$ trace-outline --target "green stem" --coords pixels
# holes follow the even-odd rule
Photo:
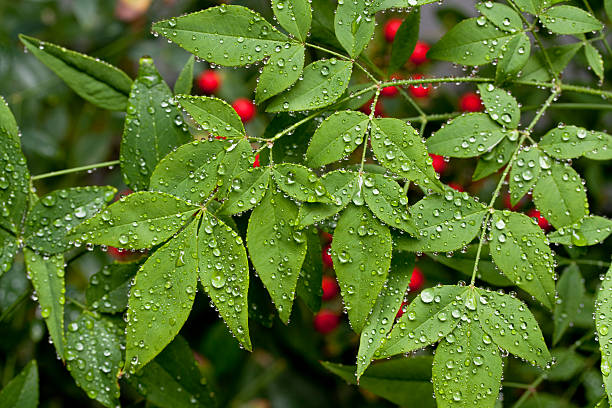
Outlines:
[[[411,117],[403,118],[401,119],[405,121],[416,122],[420,122],[424,121],[428,122],[433,121],[442,121],[450,119],[461,115],[461,112],[450,112],[452,113],[438,114],[433,114]]]
[[[557,103],[553,105],[548,109],[571,110],[581,109],[588,110],[612,110],[612,104],[592,104],[570,103]],[[521,108],[522,111],[529,111],[538,109],[540,107],[537,105],[529,105]]]
[[[531,384],[520,383],[514,382],[503,382],[502,385],[503,387],[516,388],[527,389],[529,388]]]
[[[362,155],[359,172],[360,176],[363,174],[363,170],[365,162],[366,155],[367,149],[367,144],[370,136],[369,134],[364,136],[364,140],[362,148]],[[381,87],[378,87],[372,102],[370,110],[369,118],[370,124],[373,119],[375,114],[376,106],[381,91]],[[370,135],[371,133],[371,126],[370,128]]]
[[[511,407],[513,408],[519,408],[531,395],[532,394],[536,392],[536,387],[547,377],[547,373],[543,373],[545,374],[542,374],[527,387],[527,391],[521,395],[521,396],[517,402]]]
[[[37,180],[52,177],[68,174],[72,173],[85,171],[104,167],[108,167],[116,165],[121,162],[118,160],[110,161],[72,168],[57,171],[36,175],[31,177],[31,180]]]

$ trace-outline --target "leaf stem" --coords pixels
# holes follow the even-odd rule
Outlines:
[[[547,373],[543,373],[530,384],[529,385],[526,390],[512,407],[513,408],[519,408],[531,395],[532,394],[536,392],[536,388],[540,383],[546,379],[547,375]]]
[[[120,160],[114,160],[112,161],[102,162],[89,165],[71,168],[52,172],[36,175],[31,177],[31,180],[36,180],[58,176],[72,173],[85,171],[105,167],[109,167],[114,166],[120,163]]]

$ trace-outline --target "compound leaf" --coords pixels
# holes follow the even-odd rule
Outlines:
[[[258,104],[280,93],[295,83],[302,73],[304,67],[305,51],[304,45],[286,42],[284,45],[275,47],[275,53],[270,56],[269,60],[266,60],[260,76],[257,83],[255,100]],[[280,0],[290,4],[291,0]]]
[[[549,167],[551,160],[542,154],[540,150],[536,147],[530,146],[520,150],[510,171],[509,180],[509,188],[511,205],[515,205],[520,201],[522,197],[530,191],[536,183],[542,170],[542,165],[545,168]]]
[[[222,138],[244,138],[245,134],[245,130],[242,121],[234,109],[226,102],[220,99],[212,97],[200,96],[178,95],[175,99],[179,104],[192,118],[201,128],[214,136],[218,136]]]
[[[504,4],[491,2],[489,3],[484,2],[476,5],[477,10],[498,28],[506,32],[514,33],[522,30],[523,26],[522,20],[519,14],[518,14],[510,7]]]
[[[552,7],[543,12],[540,16],[540,20],[545,27],[556,34],[578,34],[601,30],[603,27],[602,23],[589,13],[577,7],[566,5],[559,5],[561,6]]]
[[[478,161],[472,177],[472,181],[476,181],[495,173],[508,163],[517,147],[517,142],[506,138],[505,138],[490,151],[481,156]],[[513,135],[518,134],[515,132],[510,133]]]
[[[273,0],[271,5],[276,18],[282,27],[301,41],[305,41],[308,35],[310,29],[312,18],[312,12],[310,2],[307,0]]]
[[[273,167],[272,174],[277,186],[288,195],[296,200],[304,202],[311,202],[332,203],[333,201],[331,196],[327,191],[321,181],[311,169],[297,164],[289,163],[278,164]]]
[[[228,191],[227,198],[223,205],[219,211],[220,213],[232,215],[246,211],[252,208],[259,203],[267,191],[271,172],[269,167],[255,167],[247,170],[235,176],[232,181]]]
[[[506,51],[499,56],[496,71],[496,82],[502,82],[516,75],[525,66],[529,59],[531,54],[531,42],[528,36],[523,31],[509,40],[505,47]]]
[[[548,238],[550,242],[569,246],[573,245],[578,246],[588,246],[597,244],[604,241],[612,232],[612,220],[603,217],[591,215],[587,215],[575,223],[563,227],[549,234]]]
[[[218,169],[217,173],[219,177],[216,199],[225,199],[232,187],[232,183],[235,178],[243,172],[253,168],[254,162],[253,152],[251,144],[245,138],[231,144],[226,150]]]
[[[612,137],[603,132],[589,131],[583,128],[575,126],[560,125],[556,128],[551,130],[544,135],[538,144],[539,148],[552,157],[563,160],[576,158],[600,150],[608,150],[612,149]]]
[[[388,225],[405,231],[413,235],[417,234],[414,222],[411,220],[407,205],[408,201],[406,194],[397,182],[391,178],[380,174],[366,173],[359,183],[362,186],[360,192],[368,207],[377,218]]]
[[[355,0],[353,1],[345,1],[339,2],[335,14],[334,25],[336,37],[343,47],[351,57],[357,57],[363,51],[370,41],[375,29],[375,21],[374,16],[368,13],[369,2],[365,0]]]
[[[496,87],[492,84],[479,84],[478,87],[480,95],[486,110],[490,117],[501,125],[510,129],[514,129],[518,126],[520,118],[520,109],[516,100],[508,91]]]

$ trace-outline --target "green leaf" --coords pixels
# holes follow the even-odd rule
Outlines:
[[[420,8],[417,9],[406,15],[406,17],[400,26],[395,35],[392,46],[388,72],[391,73],[395,72],[401,69],[404,64],[408,61],[413,52],[419,37],[420,20]]]
[[[320,180],[327,192],[335,198],[336,202],[329,204],[304,202],[300,207],[298,217],[298,224],[302,226],[310,225],[323,220],[336,214],[345,208],[351,200],[358,188],[358,173],[342,170],[335,170],[323,175]]]
[[[47,326],[52,341],[58,354],[62,360],[65,358],[64,351],[65,338],[64,337],[64,305],[65,301],[64,262],[64,258],[62,254],[52,256],[47,258],[25,247],[24,254],[27,270],[34,288],[37,294],[42,316]]]
[[[301,41],[305,41],[311,26],[312,16],[311,6],[309,0],[272,0],[271,5],[276,18],[282,27]]]
[[[548,350],[537,321],[524,303],[512,296],[488,290],[477,288],[477,311],[481,325],[491,341],[502,349],[532,364],[545,368],[552,362],[552,358]]]
[[[453,331],[466,311],[467,298],[465,298],[466,288],[452,285],[445,285],[425,289],[408,305],[407,309],[375,354],[375,358],[380,359],[421,349],[438,341]]]
[[[593,45],[589,43],[584,43],[584,51],[587,62],[589,66],[601,81],[605,80],[604,79],[604,64],[603,59],[600,53]]]
[[[118,378],[123,361],[122,354],[122,344],[124,344],[124,334],[122,329],[106,318],[101,318],[86,314],[82,314],[79,319],[69,324],[66,336],[66,365],[77,385],[83,389],[89,397],[96,400],[106,407],[113,408],[119,406],[119,397],[120,393]]]
[[[310,227],[303,231],[306,236],[307,242],[307,253],[299,277],[296,290],[297,295],[301,298],[312,312],[315,313],[319,311],[321,306],[321,299],[322,291],[321,284],[323,275],[322,252],[320,239],[316,228]]]
[[[174,85],[174,94],[188,94],[191,92],[193,84],[193,76],[195,57],[194,55],[191,55],[180,72],[178,77]]]
[[[551,168],[542,172],[533,190],[533,199],[536,206],[541,212],[544,217],[557,229],[578,221],[584,216],[588,214],[588,203],[585,188],[580,177],[576,171],[568,165],[553,162]]]
[[[273,177],[278,187],[288,195],[296,200],[304,202],[310,202],[333,203],[331,196],[327,191],[321,181],[311,169],[300,165],[289,163],[282,163],[274,166],[272,170]]]
[[[550,242],[570,246],[588,246],[597,244],[604,241],[612,232],[612,220],[603,217],[591,215],[587,215],[574,224],[565,226],[549,234],[548,238]]]
[[[605,151],[612,149],[612,137],[604,132],[589,131],[583,128],[575,126],[560,125],[556,128],[551,130],[544,135],[538,144],[539,148],[552,157],[562,160],[576,158],[583,156],[597,159],[597,151],[601,150],[605,156]],[[605,160],[609,158],[610,154],[608,153],[605,158],[601,158]]]
[[[374,32],[375,26],[375,20],[373,15],[369,14],[367,10],[369,3],[365,0],[356,0],[352,1],[345,1],[339,2],[335,14],[334,25],[336,37],[343,47],[352,58],[359,56],[368,44]]]
[[[366,370],[373,359],[375,352],[379,348],[390,331],[395,320],[396,315],[401,306],[411,278],[415,262],[415,258],[413,254],[394,253],[392,258],[391,269],[382,290],[379,294],[371,314],[367,320],[360,338],[359,350],[357,358],[357,371],[356,375],[358,380]]]
[[[0,133],[3,137],[7,137],[7,136],[15,142],[20,142],[19,128],[13,115],[4,97],[0,96]]]
[[[522,12],[526,12],[534,15],[538,15],[547,2],[546,0],[514,0],[515,3],[519,8]]]
[[[163,243],[185,224],[192,216],[197,211],[198,207],[165,193],[153,192],[139,192],[123,197],[94,217],[87,220],[73,229],[68,237],[80,243],[87,243],[113,246],[118,248],[135,249],[146,249]]]
[[[509,133],[502,128],[486,114],[482,113],[470,113],[455,118],[427,139],[427,147],[429,152],[435,154],[452,157],[465,158],[479,156],[489,151],[501,142]]]
[[[555,301],[554,260],[545,235],[535,221],[524,214],[506,211],[494,211],[492,218],[490,252],[495,263],[504,275],[517,286],[529,293],[551,311]]]
[[[287,324],[290,317],[295,293],[295,289],[306,253],[307,247],[306,237],[304,232],[296,230],[293,225],[297,216],[298,209],[295,203],[288,198],[275,186],[271,186],[259,204],[253,211],[249,220],[247,231],[247,246],[251,261],[260,278],[266,287],[278,311],[280,319]]]
[[[3,229],[0,229],[0,277],[6,272],[10,270],[12,266],[14,257],[19,249],[20,245],[18,238]]]
[[[269,167],[259,167],[249,169],[239,174],[233,178],[228,194],[227,200],[224,203],[219,212],[223,214],[229,214],[231,215],[244,212],[252,208],[259,203],[267,191],[271,172]]]
[[[443,195],[433,195],[427,196],[413,205],[410,209],[410,214],[418,232],[417,238],[401,236],[395,241],[397,249],[404,251],[421,252],[451,251],[462,248],[473,240],[480,230],[487,208],[482,204],[476,201],[466,193],[460,193],[448,188]]]
[[[374,153],[381,164],[395,173],[412,181],[425,188],[439,192],[443,191],[440,183],[432,165],[424,143],[415,129],[401,120],[392,118],[373,119],[371,142]]]
[[[359,380],[359,387],[403,407],[417,406],[421,408],[436,408],[436,403],[432,396],[433,392],[431,378],[432,356],[412,356],[411,357],[384,361],[371,366]],[[340,377],[350,384],[357,385],[354,366],[348,366],[326,362],[321,363],[326,369]]]
[[[331,246],[333,262],[351,326],[355,332],[360,333],[363,328],[386,279],[391,261],[392,242],[390,233],[388,228],[380,223],[368,209],[363,206],[356,206],[351,204],[341,214],[334,232],[334,238]],[[368,275],[363,275],[366,270]]]
[[[520,109],[516,100],[508,91],[496,87],[492,84],[479,84],[478,87],[481,98],[487,112],[492,119],[507,128],[514,129],[518,126],[520,118]]]
[[[105,266],[98,272],[91,276],[86,292],[87,304],[94,310],[103,313],[118,313],[122,312],[126,309],[128,302],[128,295],[132,280],[138,270],[140,265],[135,262],[130,263],[115,263]]]
[[[612,0],[604,0],[603,5],[609,20],[612,20]]]
[[[531,43],[529,37],[524,33],[520,33],[520,34],[510,39],[505,46],[506,52],[499,56],[496,71],[496,82],[502,82],[518,74],[528,61],[531,54]]]
[[[540,20],[545,27],[554,33],[559,34],[576,34],[602,30],[603,26],[602,23],[589,13],[577,7],[566,5],[559,5],[561,6],[552,7],[543,12],[540,16]]]
[[[444,255],[436,255],[429,253],[427,255],[436,261],[446,266],[462,273],[468,277],[472,276],[477,250],[477,245],[471,245],[465,250],[453,253],[451,257]],[[511,286],[514,284],[501,274],[493,262],[488,245],[482,245],[481,252],[476,277],[483,281],[496,286]]]
[[[486,153],[479,158],[477,165],[472,176],[472,181],[476,181],[495,173],[508,163],[517,147],[516,141],[512,141],[507,138],[505,138],[489,152]],[[512,135],[519,134],[513,132]]]
[[[197,140],[181,146],[164,157],[157,165],[151,176],[149,190],[167,193],[193,204],[199,204],[205,201],[217,186],[218,168],[225,154],[223,141],[217,140]]]
[[[197,288],[198,253],[197,242],[198,218],[181,232],[152,254],[140,268],[134,280],[128,303],[126,337],[127,344],[125,361],[126,371],[135,372],[155,358],[178,333],[189,315],[194,301]]]
[[[242,121],[234,109],[226,102],[220,99],[214,97],[178,95],[175,99],[180,105],[193,119],[204,130],[215,136],[230,138],[244,138],[245,134],[245,130]]]
[[[132,81],[123,71],[98,59],[31,37],[20,34],[19,38],[27,49],[37,58],[57,75],[72,89],[83,98],[97,106],[106,109],[123,111],[126,107]]]
[[[3,388],[0,392],[0,408],[37,408],[39,401],[38,369],[36,360],[31,360],[26,367]]]
[[[148,187],[151,174],[158,162],[175,148],[191,140],[191,137],[176,106],[172,93],[157,71],[151,58],[145,57],[140,60],[138,75],[131,88],[121,146],[120,156],[121,168],[125,183],[134,190],[142,190]]]
[[[477,10],[498,28],[511,33],[515,33],[518,31],[522,31],[523,25],[520,15],[515,12],[511,7],[500,3],[484,2],[476,5]]]
[[[19,138],[17,138],[3,130],[0,133],[0,215],[0,226],[14,233],[19,233],[26,211],[29,205],[29,191],[30,175],[25,157],[21,149]],[[10,123],[6,126],[11,127]],[[0,106],[4,105],[0,102]]]
[[[583,279],[578,266],[574,264],[567,267],[563,272],[557,284],[558,298],[555,305],[554,314],[554,320],[553,345],[558,343],[567,329],[573,324],[580,310],[585,290]]]
[[[363,139],[369,125],[369,118],[364,113],[353,111],[340,111],[334,113],[322,122],[313,135],[306,153],[306,160],[309,166],[316,168],[342,159],[351,153],[359,146],[363,143]]]
[[[595,318],[597,331],[597,335],[600,347],[601,355],[601,370],[603,377],[605,387],[609,400],[612,401],[612,377],[610,373],[612,365],[612,283],[612,267],[610,267],[607,272],[599,289],[595,305]]]
[[[24,234],[26,245],[38,252],[49,254],[55,254],[67,251],[71,246],[66,238],[68,231],[85,220],[92,217],[111,202],[116,193],[116,189],[109,186],[101,187],[92,186],[88,187],[78,187],[53,191],[36,202],[27,215]]]
[[[260,61],[272,54],[276,46],[281,46],[287,41],[287,37],[271,25],[259,14],[245,7],[234,5],[222,5],[217,7],[212,7],[201,11],[154,23],[152,29],[198,57],[218,65],[227,66],[242,66]]]
[[[366,173],[362,179],[360,178],[359,183],[362,187],[358,195],[363,194],[363,198],[368,207],[377,218],[388,225],[410,233],[412,235],[417,235],[417,231],[408,211],[408,199],[405,193],[398,183],[391,178],[378,174]]]
[[[250,143],[246,139],[242,139],[232,144],[227,148],[218,169],[217,173],[220,178],[218,181],[217,199],[224,199],[231,190],[233,180],[243,172],[253,168],[254,159],[253,150]]]
[[[506,31],[501,30],[494,25],[483,18],[472,18],[461,21],[450,30],[427,52],[428,58],[443,60],[471,66],[482,65],[489,63],[503,53],[506,45],[509,41],[520,33],[513,34]]]
[[[252,349],[249,335],[247,294],[249,285],[249,270],[247,256],[241,237],[232,229],[212,215],[205,211],[202,216],[201,225],[198,231],[197,248],[198,266],[200,281],[217,309],[237,340],[248,350]]]
[[[582,46],[582,43],[578,42],[546,48],[546,52],[551,60],[552,67],[555,75],[562,73],[574,56]],[[523,68],[521,78],[522,80],[531,81],[548,81],[552,79],[549,71],[549,67],[541,50],[533,54]]]
[[[134,385],[136,390],[146,398],[148,402],[162,408],[188,408],[192,407],[209,408],[217,406],[214,395],[197,367],[193,352],[183,337],[177,336],[158,356],[141,370],[129,377],[128,381]]]
[[[269,60],[266,60],[257,83],[255,100],[258,104],[280,93],[295,83],[302,73],[304,67],[305,49],[303,44],[288,43],[275,47],[275,53],[270,56]],[[281,0],[289,3],[292,0]]]
[[[344,92],[347,88],[351,76],[352,68],[352,62],[332,59],[316,61],[305,67],[302,75],[295,85],[289,90],[271,100],[266,110],[270,112],[314,110],[330,105],[338,99]]]
[[[390,9],[409,9],[416,8],[423,5],[434,3],[437,0],[373,0],[369,6],[369,12],[373,14],[379,11]]]
[[[547,374],[547,379],[551,381],[569,381],[577,375],[583,372],[586,358],[572,349],[566,348],[559,348],[550,351],[555,361],[555,363]],[[601,387],[603,384],[599,383]],[[585,384],[587,381],[585,378]]]
[[[545,156],[541,154],[540,150],[536,147],[530,146],[520,150],[511,169],[509,179],[509,188],[511,203],[513,206],[517,204],[523,196],[529,192],[537,182],[543,167],[546,168],[550,166],[551,160]]]
[[[479,406],[480,407],[493,407],[498,396],[501,383],[503,369],[501,356],[498,346],[485,339],[485,334],[477,321],[469,318],[456,327],[453,332],[440,342],[433,359],[432,378],[438,408]]]

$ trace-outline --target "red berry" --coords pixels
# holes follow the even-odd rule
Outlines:
[[[440,174],[444,171],[446,167],[446,163],[443,156],[438,155],[434,154],[429,154],[432,159],[432,164],[433,166],[435,171]]]
[[[326,244],[322,249],[322,257],[323,265],[327,268],[333,268],[333,261],[331,255],[331,246],[330,244]]]
[[[260,153],[256,154],[253,164],[253,168],[260,167],[259,154]]]
[[[430,48],[430,47],[426,42],[418,41],[415,46],[414,50],[410,58],[410,61],[417,66],[427,62],[426,55]]]
[[[521,208],[525,205],[527,201],[524,197],[519,200],[514,206],[511,203],[511,197],[509,193],[504,193],[503,198],[504,206],[508,209],[512,211],[516,211]]]
[[[477,112],[482,111],[484,107],[481,99],[479,95],[475,93],[470,92],[464,94],[459,101],[459,107],[461,111],[466,112]]]
[[[413,271],[409,285],[410,290],[413,291],[419,290],[423,285],[424,283],[424,276],[420,269],[418,267],[414,267]]]
[[[413,97],[420,98],[424,98],[428,96],[430,92],[431,88],[429,86],[425,86],[425,84],[420,84],[416,85],[410,85],[409,90]],[[418,74],[412,75],[412,79],[422,79],[424,75]]]
[[[125,189],[119,192],[118,193],[114,200],[115,201],[119,200],[120,199],[133,193],[133,190],[129,189]]]
[[[245,98],[239,98],[234,101],[232,106],[237,113],[240,117],[243,122],[247,122],[251,120],[255,116],[256,110],[255,105],[249,100]]]
[[[328,276],[323,276],[322,281],[322,285],[321,283],[323,293],[322,296],[322,300],[327,301],[335,298],[340,292],[338,284],[335,278]]]
[[[398,319],[402,317],[405,312],[405,308],[407,307],[408,303],[409,302],[403,301],[399,309],[396,314],[396,319]]]
[[[448,185],[450,187],[457,191],[462,192],[464,192],[465,191],[463,187],[463,186],[458,183],[453,182],[449,182]]]
[[[360,109],[361,111],[367,115],[370,115],[371,111],[371,106],[373,102],[373,99],[371,99],[363,105]],[[375,107],[375,111],[374,113],[376,117],[380,117],[384,116],[383,108],[381,103],[379,99]]]
[[[213,70],[204,70],[199,76],[197,81],[199,87],[202,92],[208,94],[212,94],[216,92],[219,88],[221,81],[219,75]]]
[[[380,94],[386,97],[394,97],[399,93],[399,89],[395,86],[386,86],[388,87],[383,87]],[[395,74],[391,76],[391,80],[397,79],[401,79],[400,75]]]
[[[320,236],[323,241],[325,244],[329,244],[331,243],[333,238],[332,234],[329,233],[325,231],[320,231]]]
[[[120,262],[124,262],[133,260],[135,257],[139,255],[138,253],[130,250],[120,249],[115,247],[109,246],[107,250],[107,252],[111,257]]]
[[[316,331],[322,334],[327,334],[331,332],[336,329],[340,322],[340,316],[336,313],[329,310],[323,309],[314,316],[313,324]]]
[[[387,42],[391,43],[393,42],[397,32],[403,21],[402,19],[397,18],[393,18],[389,20],[385,24],[384,28],[384,32],[385,38]]]
[[[532,209],[527,212],[528,216],[535,219],[537,222],[540,228],[546,231],[550,228],[550,225],[548,221],[541,214],[537,209]]]
[[[221,140],[225,140],[228,138],[224,136],[215,136],[215,139]]]

